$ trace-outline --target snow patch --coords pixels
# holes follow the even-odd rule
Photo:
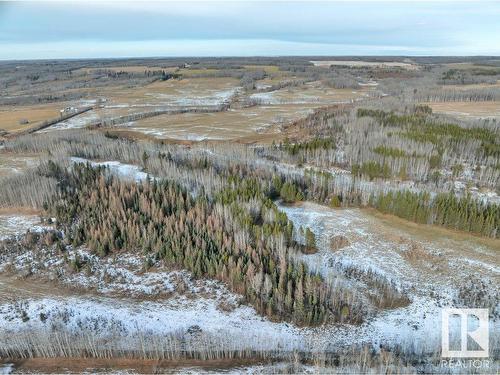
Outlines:
[[[111,172],[112,173],[120,177],[125,179],[134,180],[138,182],[151,178],[149,174],[141,171],[141,168],[135,165],[127,164],[116,161],[95,162],[87,159],[76,157],[71,157],[71,161],[75,163],[80,163],[84,164],[89,163],[93,166],[103,166],[108,167]]]
[[[10,363],[5,363],[7,364],[0,364],[0,375],[7,375],[13,373],[14,369],[14,364]]]
[[[498,261],[493,249],[480,248],[474,243],[456,242],[445,238],[439,241],[428,242],[415,234],[383,225],[374,218],[366,215],[360,209],[332,209],[312,203],[306,203],[299,205],[279,205],[280,210],[284,211],[296,227],[307,227],[315,233],[318,253],[299,256],[301,261],[306,262],[309,267],[330,279],[342,268],[349,267],[383,277],[401,288],[409,295],[411,302],[408,306],[381,311],[359,327],[351,327],[350,343],[363,342],[409,345],[427,350],[431,348],[439,348],[441,329],[441,308],[453,306],[459,287],[467,276],[476,275],[479,267],[482,280],[490,280],[493,286],[500,275]],[[413,245],[429,256],[429,260],[417,259],[413,263],[401,255]],[[350,245],[336,251],[330,250],[330,239],[338,234],[348,238]],[[500,320],[493,318],[490,322],[490,332],[500,332]],[[484,260],[474,258],[481,256]]]
[[[41,224],[39,216],[35,215],[0,215],[0,240],[3,240],[9,237],[18,235],[23,234],[28,230],[35,232],[41,232],[48,227]]]

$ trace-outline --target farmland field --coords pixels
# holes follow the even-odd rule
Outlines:
[[[436,112],[455,116],[463,118],[500,118],[500,101],[492,101],[490,102],[438,102],[428,103],[429,106]]]
[[[325,87],[318,81],[302,83],[292,87],[277,88],[270,91],[267,89],[293,78],[274,66],[251,66],[244,66],[245,71],[252,72],[259,69],[264,72],[269,72],[270,77],[258,82],[256,87],[265,90],[245,95],[239,82],[236,78],[196,76],[193,69],[182,69],[181,72],[189,72],[186,78],[152,82],[141,87],[129,87],[122,85],[84,90],[86,99],[52,105],[41,105],[22,107],[16,107],[15,112],[5,110],[4,117],[11,122],[6,122],[5,130],[12,132],[29,127],[34,120],[33,113],[44,114],[43,120],[55,118],[61,105],[72,105],[79,107],[98,100],[100,104],[90,111],[61,122],[42,131],[47,132],[56,130],[82,128],[99,122],[121,117],[159,111],[208,109],[227,104],[234,100],[243,101],[247,100],[257,102],[249,108],[237,107],[226,112],[175,114],[148,118],[143,120],[125,121],[118,127],[126,127],[128,131],[133,131],[158,137],[183,140],[230,139],[255,136],[269,128],[295,120],[322,106],[356,101],[368,98],[372,87],[359,85],[359,89],[340,89]],[[15,123],[22,115],[30,113],[30,125],[20,125]],[[129,71],[119,67],[110,66],[105,69],[116,71]],[[141,71],[139,66],[132,66],[130,71],[136,73]],[[85,75],[89,74],[93,71],[86,68]],[[209,73],[214,74],[210,68]]]
[[[188,78],[180,80],[174,79],[162,82],[155,82],[140,88],[119,88],[108,91],[104,89],[102,93],[108,100],[105,106],[113,108],[113,106],[134,107],[167,106],[186,106],[217,105],[228,99],[237,92],[238,86],[238,80],[229,78]]]
[[[143,120],[135,121],[122,125],[124,128],[138,132],[153,135],[159,138],[167,138],[183,140],[198,140],[211,139],[215,140],[232,139],[237,139],[250,136],[264,132],[277,133],[276,127],[280,125],[302,117],[311,112],[315,107],[314,105],[279,104],[275,105],[263,105],[255,107],[236,109],[223,112],[207,113],[190,113],[175,115],[164,115]]]
[[[65,103],[56,103],[58,104],[37,105],[17,107],[18,106],[0,106],[0,130],[4,130],[10,132],[15,132],[24,130],[37,125],[46,120],[56,119],[60,116],[60,110],[64,109]]]
[[[391,68],[395,67],[407,69],[412,70],[417,69],[417,66],[414,64],[406,62],[381,62],[359,61],[337,60],[322,60],[318,61],[310,61],[316,66],[324,67],[335,66],[362,67],[368,67]]]

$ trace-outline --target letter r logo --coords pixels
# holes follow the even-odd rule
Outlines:
[[[488,309],[442,309],[442,357],[448,358],[452,357],[465,358],[485,358],[489,356],[489,334]],[[461,319],[459,320],[460,330],[460,336],[459,340],[460,344],[460,350],[450,350],[450,335],[458,334],[458,330],[450,329],[450,316],[457,316]],[[475,346],[481,349],[469,349],[468,345],[471,339]],[[469,327],[474,320],[478,320],[478,327],[472,327],[469,331]]]

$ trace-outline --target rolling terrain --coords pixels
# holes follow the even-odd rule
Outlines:
[[[490,365],[476,372],[499,372],[500,284],[500,60],[493,58],[293,58],[146,59],[1,62],[0,72],[0,371],[31,371],[36,368],[53,372],[113,369],[131,371],[336,372],[386,373],[449,372],[440,366],[442,307],[489,309]]]

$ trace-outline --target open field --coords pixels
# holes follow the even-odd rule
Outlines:
[[[141,87],[122,87],[108,88],[94,92],[95,97],[104,99],[101,107],[77,116],[48,128],[43,131],[50,131],[64,129],[81,128],[98,121],[129,115],[149,112],[157,110],[209,107],[217,106],[228,102],[232,96],[238,92],[238,81],[230,78],[199,78],[195,79],[171,80],[161,82],[157,82]]]
[[[252,94],[248,98],[255,100],[258,104],[249,108],[233,109],[227,111],[215,113],[190,113],[178,115],[165,115],[132,122],[122,125],[128,129],[156,136],[160,138],[168,138],[184,140],[227,139],[237,139],[243,137],[256,135],[277,125],[282,125],[306,116],[316,108],[337,103],[349,103],[355,100],[360,100],[367,97],[370,88],[357,90],[345,89],[321,88],[319,81],[308,84],[268,92]],[[208,85],[214,80],[208,79],[185,80],[169,85],[151,85],[148,90],[159,90],[156,94],[149,92],[145,95],[149,98],[151,96],[156,100],[168,100],[164,104],[174,107],[181,104],[188,106],[221,104],[231,94],[235,94],[237,89],[230,89],[231,81],[221,81],[228,85],[225,90],[212,93],[205,96],[196,96],[204,93],[204,85]],[[112,104],[107,104],[102,112],[106,114],[108,110],[115,109]],[[168,87],[168,94],[164,92],[159,92],[160,87]],[[146,110],[151,107],[140,108],[138,103],[135,110]],[[131,108],[123,108],[122,111],[132,112]],[[195,99],[174,99],[190,97]],[[147,104],[153,106],[153,101]],[[125,99],[111,99],[116,101]]]
[[[500,248],[497,242],[481,242],[471,236],[456,238],[454,232],[437,232],[424,226],[408,226],[388,217],[379,218],[358,210],[333,210],[322,206],[306,203],[298,206],[281,206],[297,227],[304,226],[311,228],[315,233],[319,250],[317,254],[301,256],[310,266],[325,275],[338,273],[340,269],[356,269],[361,272],[369,272],[389,279],[408,293],[412,302],[410,306],[386,312],[380,320],[376,319],[365,333],[376,338],[385,337],[422,345],[439,342],[441,306],[453,303],[462,287],[474,280],[474,275],[480,275],[481,281],[475,286],[485,290],[485,294],[492,298],[493,308],[500,308],[494,300],[499,297],[495,287],[500,281],[500,263],[497,255]],[[338,250],[331,249],[331,239],[340,234],[348,239],[348,245]],[[500,322],[496,321],[491,328],[491,332],[498,332]],[[475,291],[470,289],[470,298],[475,298]],[[475,288],[472,282],[469,288]]]
[[[231,78],[191,78],[179,80],[174,79],[161,82],[157,82],[138,88],[126,88],[114,89],[110,91],[104,90],[101,93],[108,99],[105,105],[109,108],[113,108],[113,106],[187,106],[214,105],[221,104],[235,94],[238,88],[238,81]]]
[[[318,106],[329,105],[339,103],[348,103],[367,96],[370,90],[368,85],[359,90],[347,89],[339,89],[323,87],[320,82],[311,82],[304,85],[280,89],[275,91],[252,94],[250,97],[264,104],[317,104]]]
[[[19,174],[24,172],[30,167],[37,165],[39,156],[37,155],[28,155],[5,153],[0,151],[0,177],[8,176],[14,174]]]
[[[379,62],[357,61],[331,60],[323,60],[319,61],[311,61],[315,66],[324,67],[337,66],[360,67],[367,67],[390,68],[402,68],[410,70],[414,70],[418,69],[417,65],[411,63],[401,62]]]
[[[215,140],[234,139],[250,136],[269,131],[272,133],[277,131],[275,127],[305,116],[314,109],[314,105],[281,104],[283,105],[268,105],[211,113],[189,113],[174,115],[164,115],[125,124],[120,126],[127,129],[155,136],[159,138],[167,138],[183,140],[204,140],[211,139]]]
[[[255,100],[258,104],[249,108],[239,108],[217,113],[193,113],[157,116],[124,124],[119,126],[135,131],[159,137],[183,140],[225,139],[233,139],[255,135],[276,125],[282,125],[307,115],[316,108],[337,103],[348,103],[366,98],[373,87],[365,87],[358,90],[326,88],[322,87],[320,82],[312,82],[304,85],[249,95],[250,100]],[[139,113],[145,113],[157,110],[192,108],[208,108],[230,102],[232,97],[239,94],[242,89],[238,86],[238,81],[230,78],[192,78],[187,79],[158,82],[139,88],[118,88],[100,93],[107,99],[101,107],[55,125],[45,131],[84,127],[101,119],[109,119]],[[272,81],[264,81],[263,85],[273,84]]]
[[[65,108],[66,104],[64,103],[53,103],[55,104],[36,105],[19,107],[17,106],[0,106],[0,130],[4,130],[10,132],[22,131],[38,125],[43,121],[58,118],[60,115],[60,110]],[[26,119],[29,123],[24,124],[21,122]]]
[[[500,101],[489,101],[487,102],[438,102],[426,103],[436,112],[456,116],[460,118],[496,118],[500,117]]]
[[[255,85],[256,89],[261,90],[266,90],[271,89],[273,85],[278,85],[283,80],[279,77],[268,77],[270,78],[265,78],[255,83]]]

